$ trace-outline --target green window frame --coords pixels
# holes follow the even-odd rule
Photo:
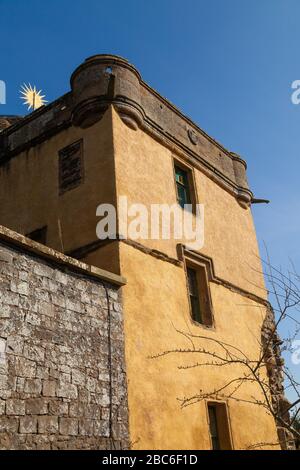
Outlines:
[[[184,209],[185,204],[191,204],[191,196],[189,180],[189,176],[188,172],[177,165],[175,165],[175,178],[176,182],[177,198],[178,204]]]

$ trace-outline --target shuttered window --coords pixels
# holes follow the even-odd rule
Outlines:
[[[78,141],[64,148],[59,151],[59,193],[62,194],[70,190],[75,188],[81,184],[83,177],[83,146],[82,141]]]

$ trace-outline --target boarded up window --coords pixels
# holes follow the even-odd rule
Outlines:
[[[83,178],[83,167],[82,148],[83,150],[82,140],[74,143],[64,148],[59,151],[59,193],[61,194],[74,188],[80,185]]]

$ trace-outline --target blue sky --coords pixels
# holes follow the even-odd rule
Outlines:
[[[299,45],[300,41],[300,2],[296,0],[117,0],[111,2],[96,0],[0,0],[0,80],[5,80],[7,85],[7,105],[0,105],[0,114],[23,114],[27,111],[20,102],[18,90],[23,82],[31,82],[44,90],[50,102],[68,90],[70,73],[89,55],[106,52],[122,55],[136,65],[145,80],[177,106],[207,132],[233,151],[238,153],[247,160],[249,181],[255,196],[270,199],[271,205],[260,205],[253,208],[259,241],[267,244],[274,265],[286,266],[290,257],[300,269],[299,217],[300,201],[299,173],[300,169],[300,143],[299,139],[300,107],[291,103],[291,83],[300,77]],[[300,366],[294,369],[299,373]]]

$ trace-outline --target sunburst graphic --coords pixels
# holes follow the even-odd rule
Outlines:
[[[32,109],[33,111],[39,108],[48,102],[44,99],[46,95],[42,95],[42,90],[37,91],[36,86],[32,87],[30,83],[29,85],[24,84],[21,88],[21,96],[20,96],[23,101],[23,104],[28,106],[28,110]]]

